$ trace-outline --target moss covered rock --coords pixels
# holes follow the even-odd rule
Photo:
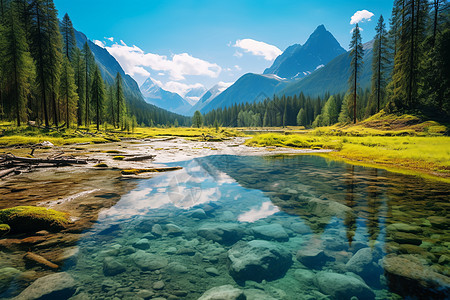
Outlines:
[[[0,210],[0,224],[4,223],[10,226],[12,232],[33,232],[42,230],[57,231],[64,229],[67,224],[69,223],[68,214],[43,207],[25,206],[16,206],[18,207],[9,208]]]
[[[10,232],[11,229],[9,225],[7,224],[0,224],[0,237],[5,235]]]

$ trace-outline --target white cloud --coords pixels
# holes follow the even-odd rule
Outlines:
[[[149,68],[155,71],[167,73],[172,80],[184,80],[186,75],[201,75],[213,78],[217,78],[223,69],[218,65],[192,56],[187,53],[176,54],[169,58],[166,56],[150,53],[146,53],[141,49],[135,45],[131,46],[126,45],[121,39],[121,44],[116,43],[109,47],[105,47],[111,55],[115,57],[127,74],[133,75],[140,75],[149,76],[149,72],[144,68]]]
[[[110,38],[106,37],[104,38],[112,42],[114,42],[114,37],[108,37]]]
[[[221,81],[217,83],[218,87],[219,87],[219,91],[222,92],[232,85],[235,82],[225,82]]]
[[[234,67],[237,71],[241,71],[242,69],[239,65],[235,65]]]
[[[232,55],[239,58],[240,58],[244,55],[240,52],[238,51],[234,51],[236,52]]]
[[[282,53],[280,49],[273,45],[251,39],[244,39],[240,40],[237,40],[234,46],[252,54],[257,56],[261,56],[268,61],[272,61]]]
[[[99,40],[93,40],[94,44],[97,44],[95,45],[99,46],[103,48],[105,47],[105,43]]]
[[[362,11],[357,11],[351,18],[350,24],[355,24],[360,23],[365,21],[363,20],[371,21],[371,17],[375,16],[374,15],[373,13],[368,11],[369,10],[360,10]]]

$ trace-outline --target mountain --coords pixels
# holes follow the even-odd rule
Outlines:
[[[320,25],[310,36],[304,45],[295,44],[287,48],[274,62],[272,66],[264,71],[264,74],[275,74],[282,78],[293,79],[302,78],[312,73],[317,69],[322,67],[336,57],[346,52],[346,50],[341,47],[339,43],[329,31],[327,31],[324,25]]]
[[[180,125],[189,124],[189,119],[179,115],[154,106],[145,102],[138,85],[132,77],[126,74],[115,58],[105,49],[95,44],[87,38],[85,34],[76,30],[75,31],[75,35],[77,47],[82,49],[84,44],[87,42],[95,58],[95,60],[100,69],[103,78],[106,83],[110,85],[113,84],[117,73],[119,72],[123,79],[124,94],[129,112],[133,115],[135,115],[139,124],[150,125],[152,121],[157,124],[164,124],[167,122],[173,123],[177,119]]]
[[[207,91],[202,85],[200,85],[189,89],[185,95],[184,98],[191,106],[195,105]]]
[[[202,113],[206,113],[214,109],[228,107],[232,106],[234,104],[257,102],[263,101],[265,99],[274,95],[284,88],[289,82],[273,74],[263,75],[248,73],[239,78],[236,82],[224,91],[204,105],[200,110]]]
[[[350,75],[350,63],[351,61],[350,52],[347,52],[335,58],[325,66],[317,70],[308,76],[304,78],[291,83],[278,93],[280,95],[294,96],[293,95],[302,93],[306,96],[322,96],[327,92],[332,94],[344,92],[348,91],[348,79]],[[363,68],[360,79],[360,87],[364,89],[370,87],[372,74],[371,67],[373,52],[373,41],[363,44],[364,51],[363,64]]]
[[[193,115],[195,111],[199,110],[199,111],[215,98],[228,88],[231,84],[226,83],[222,82],[219,82],[219,83],[215,85],[210,89],[203,94],[203,95],[190,110],[189,115]]]
[[[179,95],[175,93],[170,92],[163,89],[151,80],[151,78],[149,78],[141,85],[140,90],[146,102],[169,111],[181,114],[185,114],[192,107],[189,103]]]

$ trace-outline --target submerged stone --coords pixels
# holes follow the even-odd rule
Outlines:
[[[225,286],[221,286],[212,288],[204,293],[198,300],[245,300],[246,298],[245,294],[244,293],[241,289],[236,288],[231,285],[223,285]]]
[[[74,293],[76,289],[76,283],[72,276],[65,272],[57,273],[45,276],[36,280],[14,299],[17,300],[57,299],[60,300],[69,299]]]
[[[248,242],[240,242],[233,246],[228,252],[228,257],[231,261],[230,270],[230,275],[238,282],[243,282],[247,280],[251,280],[259,282],[263,280],[274,280],[283,277],[286,272],[292,264],[292,256],[288,250],[277,244],[262,240],[255,240]]]
[[[150,243],[148,239],[144,238],[137,241],[137,242],[133,244],[134,247],[138,249],[145,250],[150,248]]]
[[[398,256],[394,255],[388,255],[383,260],[383,265],[389,286],[393,292],[397,293],[403,296],[413,296],[425,299],[443,299],[450,294],[450,278],[434,271],[429,267],[422,264],[415,257],[411,255]]]
[[[345,275],[337,273],[325,272],[319,272],[315,278],[315,283],[322,293],[329,295],[333,299],[339,300],[340,299],[351,299],[352,297],[356,297],[359,299],[363,299],[368,300],[375,299],[375,295],[373,291],[362,281],[352,276]]]
[[[204,210],[202,209],[196,209],[192,211],[189,214],[190,217],[198,219],[206,219],[207,217],[207,216]]]
[[[206,224],[199,229],[197,233],[201,236],[208,240],[212,240],[221,244],[228,245],[233,244],[239,240],[244,236],[244,230],[236,224]]]
[[[252,228],[254,234],[256,238],[268,240],[281,241],[286,241],[290,240],[288,235],[284,229],[280,224],[269,224],[271,225],[267,225],[257,226]]]
[[[167,266],[168,264],[168,260],[164,257],[148,253],[141,250],[140,250],[130,256],[131,258],[137,266],[143,270],[148,270],[152,271],[161,269]]]
[[[14,268],[10,267],[0,268],[0,293],[4,292],[5,291],[9,288],[10,283],[21,273],[20,271]]]
[[[105,276],[114,276],[121,273],[125,272],[126,270],[125,266],[119,262],[114,258],[110,257],[106,257],[104,260],[103,265],[103,272]]]
[[[296,256],[297,260],[307,267],[315,269],[317,269],[321,267],[328,261],[332,259],[331,257],[327,256],[323,250],[316,248],[311,248],[302,249],[297,252]]]

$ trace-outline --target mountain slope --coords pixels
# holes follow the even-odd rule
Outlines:
[[[176,118],[181,125],[189,124],[189,119],[179,115],[167,111],[145,102],[138,85],[132,77],[126,74],[115,58],[105,49],[98,46],[88,39],[84,33],[75,30],[75,35],[77,46],[80,50],[87,41],[90,48],[100,69],[104,81],[108,84],[113,84],[118,71],[123,78],[124,94],[127,104],[130,113],[136,116],[138,123],[148,125],[150,125],[152,121],[157,124],[163,124],[167,121],[173,123]]]
[[[275,60],[272,66],[264,71],[264,74],[275,74],[282,78],[292,79],[303,78],[322,66],[326,65],[329,62],[336,57],[346,52],[340,45],[339,43],[329,31],[327,31],[324,25],[320,25],[310,36],[306,43],[303,45],[296,44],[289,47]]]
[[[186,114],[191,107],[189,103],[179,95],[175,93],[170,92],[163,89],[151,80],[151,78],[149,78],[141,85],[140,89],[144,98],[146,102],[169,111],[181,114]]]
[[[184,99],[192,106],[196,104],[207,91],[203,86],[197,86],[199,87],[194,87],[188,90],[188,92],[184,95]]]
[[[308,76],[304,78],[291,83],[277,94],[282,95],[292,96],[303,92],[307,96],[322,96],[327,92],[332,94],[344,92],[348,91],[348,79],[350,75],[350,64],[351,60],[349,51],[335,58],[325,66],[317,70]],[[363,44],[365,52],[363,59],[364,62],[363,69],[360,79],[360,87],[364,89],[369,87],[372,73],[371,69],[373,41]]]
[[[288,82],[275,75],[263,75],[248,73],[239,78],[234,84],[214,98],[200,109],[201,113],[206,113],[214,109],[228,107],[232,106],[234,104],[258,102],[262,101],[267,98],[272,96],[284,88]]]
[[[193,115],[195,111],[199,110],[200,111],[209,103],[216,97],[222,93],[224,91],[230,86],[230,84],[219,82],[219,83],[215,85],[210,89],[203,94],[203,95],[191,109],[189,113],[189,115]]]

